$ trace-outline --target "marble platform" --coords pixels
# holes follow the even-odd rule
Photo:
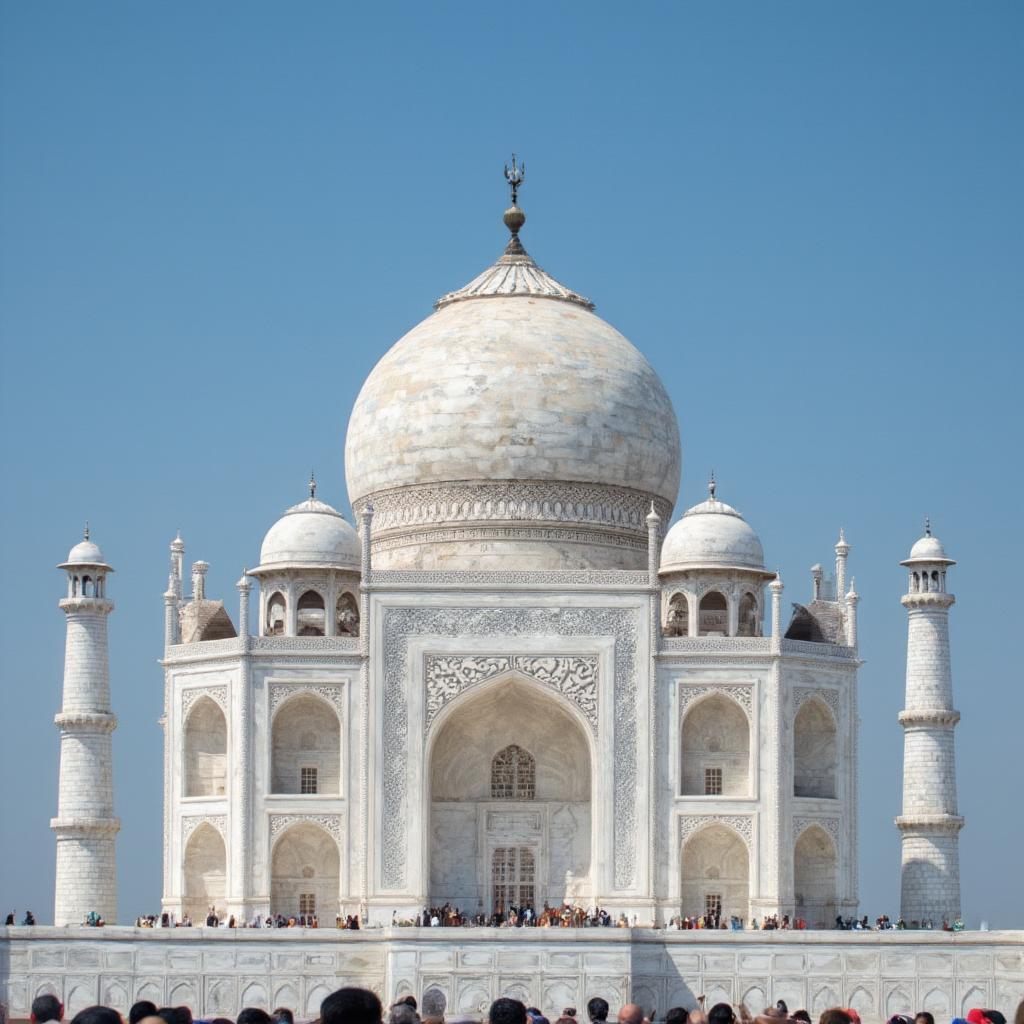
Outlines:
[[[234,1016],[242,1006],[293,1007],[297,1016],[314,1017],[324,995],[345,984],[373,987],[387,1001],[411,992],[419,998],[432,987],[444,994],[449,1015],[480,1014],[497,995],[512,995],[553,1015],[570,1004],[581,1009],[593,995],[603,995],[614,1008],[630,1000],[661,1012],[673,1005],[693,1006],[697,994],[707,994],[708,1002],[744,1000],[754,1011],[783,998],[791,1009],[807,1007],[815,1018],[823,1008],[836,1004],[857,1008],[866,1024],[883,1021],[892,1013],[930,1009],[940,1024],[976,1005],[1000,1009],[1009,1017],[1024,994],[1024,931],[962,932],[667,932],[642,929],[527,930],[382,928],[353,932],[329,930],[253,930],[16,927],[0,929],[0,994],[12,1017],[27,1017],[31,999],[47,990],[63,1000],[69,1017],[82,1007],[101,1001],[125,1013],[132,1001],[145,997],[160,1005],[189,1005],[197,1016]]]

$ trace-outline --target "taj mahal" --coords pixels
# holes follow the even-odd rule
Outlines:
[[[389,938],[379,963],[381,983],[393,991],[435,983],[455,1008],[492,995],[461,951],[442,963],[412,941],[419,930],[392,927],[446,902],[471,915],[567,904],[603,908],[641,932],[680,915],[715,915],[741,923],[783,915],[823,930],[858,912],[858,598],[845,534],[805,581],[785,580],[766,564],[760,536],[712,476],[705,501],[677,514],[681,467],[680,427],[665,388],[639,349],[595,313],[595,304],[542,270],[522,246],[521,171],[513,163],[504,253],[469,283],[436,299],[433,312],[385,353],[362,386],[348,424],[343,461],[354,524],[328,503],[315,480],[267,531],[234,596],[207,594],[205,561],[188,562],[180,535],[172,541],[163,619],[163,911],[176,919],[316,916],[322,929],[351,914]],[[892,629],[908,629],[904,739],[901,913],[908,923],[952,921],[961,914],[953,702],[948,633],[953,562],[928,526],[904,562],[906,624],[894,608]],[[116,843],[106,622],[114,607],[113,569],[89,536],[65,559],[67,638],[61,735],[55,926],[77,926],[91,911],[117,922]],[[634,944],[629,969],[558,960],[572,952],[563,945],[509,971],[541,1006],[557,974],[559,1000],[583,1000],[588,977],[600,976],[624,997],[645,969]],[[765,1000],[793,980],[809,1007],[816,1000],[811,960],[781,965],[770,958],[753,972]],[[861,962],[822,933],[829,946],[828,997],[851,999]],[[692,967],[703,988],[744,975],[742,954]],[[216,1010],[206,974],[244,975],[233,965],[186,969],[198,1004]],[[377,959],[323,961],[326,977],[377,977]],[[868,1020],[886,1011],[885,969],[867,967]],[[893,935],[926,978],[927,933]],[[1002,977],[990,951],[981,984],[994,1000]],[[933,989],[951,1012],[963,994],[952,979]],[[671,1006],[670,952],[653,998]],[[314,1005],[312,981],[295,998]],[[159,985],[174,985],[167,961]]]

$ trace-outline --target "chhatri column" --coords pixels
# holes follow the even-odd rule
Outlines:
[[[83,541],[73,547],[66,562],[58,566],[68,573],[68,594],[59,604],[66,616],[66,648],[61,712],[54,719],[61,733],[58,813],[50,822],[57,839],[54,923],[59,926],[80,924],[93,910],[111,925],[117,921],[117,893],[115,840],[120,824],[113,811],[111,734],[117,723],[110,709],[107,617],[115,606],[105,595],[107,575],[113,571],[97,545],[90,540],[87,525]]]
[[[908,612],[908,636],[905,710],[898,715],[904,734],[903,809],[896,821],[902,838],[901,915],[908,922],[930,920],[937,926],[945,919],[951,922],[961,914],[959,870],[958,834],[964,823],[957,810],[954,729],[961,715],[953,707],[949,649],[948,614],[956,598],[946,588],[946,569],[954,564],[926,523],[925,536],[915,543],[908,559],[900,563],[909,569],[908,592],[900,599]]]

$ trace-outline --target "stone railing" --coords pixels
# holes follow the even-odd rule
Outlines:
[[[350,636],[338,637],[315,637],[251,636],[249,640],[249,651],[256,655],[277,654],[321,654],[354,655],[359,653],[359,638]],[[166,649],[166,661],[202,660],[225,657],[240,656],[243,652],[243,638],[233,638],[172,645]]]
[[[787,639],[781,639],[781,650],[783,654],[794,654],[855,660],[857,656],[857,651],[851,647],[833,644]]]
[[[703,637],[664,637],[661,642],[661,651],[666,654],[703,653],[741,654],[745,655],[758,654],[769,654],[771,650],[771,637],[735,637],[705,636]]]

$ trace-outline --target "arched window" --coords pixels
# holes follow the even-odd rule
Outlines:
[[[79,578],[76,574],[73,578],[72,596],[77,597],[79,592]]]
[[[749,722],[742,708],[734,700],[720,694],[713,694],[694,704],[687,712],[682,725],[682,796],[748,796],[750,792],[749,771],[750,755]]]
[[[698,622],[700,636],[726,636],[728,632],[728,608],[726,598],[721,592],[711,591],[700,600]]]
[[[325,831],[312,823],[303,823],[290,828],[274,846],[271,858],[271,913],[287,916],[316,915],[330,922],[338,912],[339,880],[339,856],[337,842]]]
[[[932,590],[936,592],[941,591],[940,581],[940,577],[938,571],[932,571]]]
[[[354,597],[351,593],[346,592],[339,596],[336,605],[336,634],[340,636],[359,636],[359,613],[358,606]]]
[[[219,916],[225,914],[226,884],[226,852],[223,838],[209,823],[204,822],[195,829],[186,845],[183,866],[183,913],[199,924],[204,922],[212,906]]]
[[[816,698],[810,698],[801,706],[794,721],[794,797],[836,798],[836,762],[837,754],[835,721],[828,707]]]
[[[920,580],[918,572],[914,572],[912,575],[912,584],[911,588],[912,592],[918,592],[920,584]]]
[[[90,588],[91,578],[87,575],[82,576],[82,596],[86,597],[90,596],[89,590]]]
[[[687,636],[689,632],[689,606],[687,596],[682,593],[676,593],[671,597],[664,631],[664,635],[668,637],[680,637]]]
[[[740,600],[738,623],[738,636],[745,637],[754,637],[760,635],[760,625],[758,618],[757,600],[753,594],[746,592]]]
[[[278,591],[271,595],[267,603],[267,609],[265,635],[272,636],[284,635],[286,628],[286,600],[283,594]]]
[[[491,769],[491,799],[530,800],[535,799],[536,787],[536,767],[535,760],[531,754],[513,743],[500,751],[492,758]]]
[[[223,796],[226,792],[226,760],[227,732],[225,716],[221,708],[210,698],[205,696],[197,700],[189,713],[185,726],[185,796]]]
[[[339,719],[333,708],[318,696],[311,693],[301,693],[285,701],[273,718],[272,731],[271,792],[289,794],[317,794],[338,795],[340,790],[341,743]]]
[[[733,916],[746,920],[749,908],[749,851],[739,835],[724,825],[715,824],[702,829],[688,839],[682,851],[681,912],[686,915],[719,914],[726,919]]]
[[[302,594],[297,605],[297,636],[325,636],[325,610],[324,599],[318,592],[311,590]]]
[[[807,921],[812,928],[830,927],[837,913],[836,850],[832,840],[823,829],[813,824],[801,834],[795,845],[794,854],[794,882],[796,914]]]

